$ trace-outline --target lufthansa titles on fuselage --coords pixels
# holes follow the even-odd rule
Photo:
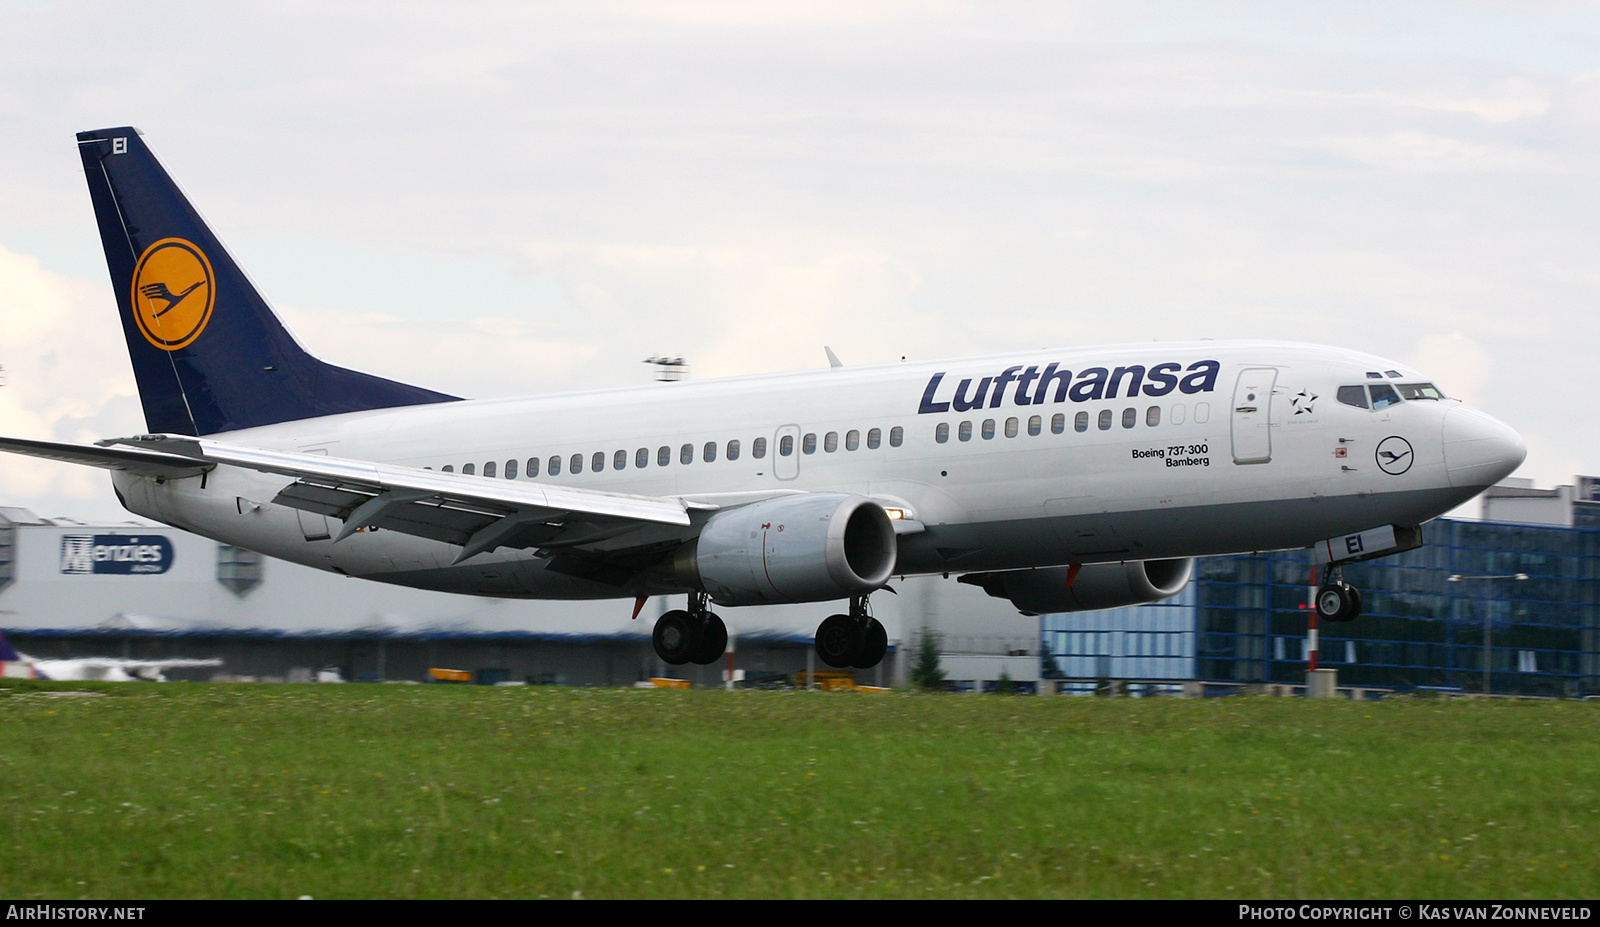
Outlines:
[[[1012,405],[1026,406],[1070,401],[1076,403],[1119,398],[1160,397],[1176,391],[1185,394],[1213,392],[1221,364],[1216,360],[1199,360],[1185,366],[1179,362],[1166,362],[1147,367],[1137,364],[1112,368],[1093,366],[1081,369],[1074,378],[1073,372],[1053,362],[1043,367],[1014,365],[993,376],[961,379],[953,388],[941,389],[946,372],[936,372],[929,380],[918,410],[919,414],[967,411],[984,408],[1000,408],[1009,398]]]

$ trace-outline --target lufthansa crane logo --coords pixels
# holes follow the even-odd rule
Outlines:
[[[1379,443],[1375,453],[1376,462],[1383,471],[1392,475],[1399,475],[1408,471],[1414,461],[1413,448],[1406,439],[1398,436],[1389,436]]]
[[[213,312],[215,301],[215,280],[210,262],[202,251],[191,242],[180,238],[166,238],[151,244],[139,258],[133,274],[132,291],[133,314],[143,335],[154,346],[165,351],[175,351],[189,345],[203,332]]]

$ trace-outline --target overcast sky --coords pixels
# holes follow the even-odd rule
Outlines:
[[[1363,349],[1426,369],[1442,387],[1516,426],[1531,446],[1522,474],[1547,485],[1600,470],[1600,434],[1589,406],[1600,370],[1600,5],[1593,3],[1044,3],[878,2],[84,3],[0,2],[0,434],[84,441],[145,430],[72,134],[80,130],[135,124],[302,339],[327,360],[465,396],[500,396],[646,381],[645,355],[683,352],[699,377],[823,366],[826,343],[849,364],[1149,339],[1272,337]],[[84,518],[125,518],[100,471],[0,457],[0,503]]]

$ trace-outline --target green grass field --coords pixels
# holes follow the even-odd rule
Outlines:
[[[1592,898],[1600,881],[1600,703],[1399,700],[1371,703],[1253,698],[1205,700],[345,685],[109,684],[76,686],[102,694],[60,694],[68,685],[25,683],[0,691],[0,898],[642,898],[723,897]]]

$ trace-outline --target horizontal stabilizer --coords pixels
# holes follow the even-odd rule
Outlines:
[[[213,464],[174,454],[134,447],[85,445],[20,438],[0,437],[0,450],[32,456],[113,470],[124,470],[141,476],[175,478],[197,475],[213,468]]]

